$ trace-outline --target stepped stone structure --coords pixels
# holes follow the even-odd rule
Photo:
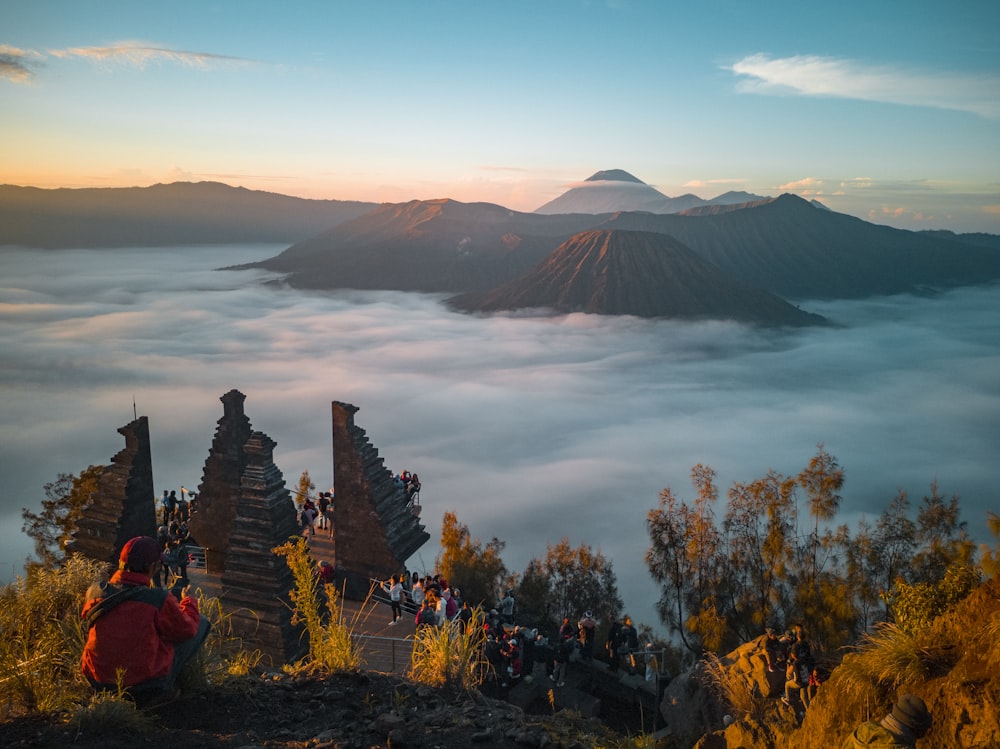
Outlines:
[[[394,482],[392,474],[369,441],[364,430],[354,424],[354,414],[360,409],[348,403],[332,401],[334,484],[334,521],[336,570],[338,581],[343,581],[345,597],[364,599],[369,591],[371,578],[384,579],[403,570],[406,560],[430,538],[411,509],[405,490]]]
[[[98,482],[98,486],[77,525],[66,551],[78,553],[94,560],[107,561],[117,566],[119,551],[129,539],[141,535],[156,536],[155,492],[153,483],[148,419],[144,416],[116,430],[125,437],[125,448],[114,456],[110,465],[105,467]]]
[[[293,626],[290,595],[295,583],[285,557],[271,551],[301,533],[294,501],[272,456],[276,442],[262,432],[253,430],[244,410],[245,395],[234,389],[222,396],[223,416],[218,422],[197,495],[197,508],[188,522],[193,538],[205,551],[206,567],[201,581],[210,595],[217,596],[236,633],[276,664],[301,658],[307,645],[300,626]],[[396,483],[364,431],[354,424],[355,405],[334,401],[332,405],[333,426],[334,502],[332,557],[346,597],[363,601],[369,593],[371,578],[383,579],[404,569],[405,563],[429,538],[401,484]],[[144,416],[118,430],[126,438],[126,446],[103,471],[97,490],[73,534],[70,549],[94,559],[114,562],[126,540],[138,535],[156,536],[157,521],[148,422]],[[312,538],[312,552],[331,552],[330,541]]]
[[[243,447],[246,464],[240,479],[239,494],[221,581],[225,608],[229,613],[234,632],[250,641],[275,663],[284,663],[303,656],[305,643],[301,637],[301,628],[291,625],[292,612],[289,592],[294,586],[293,577],[284,557],[270,551],[299,533],[295,508],[280,471],[273,462],[273,449],[276,443],[263,433],[254,431]]]
[[[205,550],[207,573],[220,574],[224,571],[240,495],[241,478],[247,463],[247,457],[244,448],[251,435],[251,422],[244,412],[245,395],[234,389],[221,396],[224,412],[218,424],[213,442],[204,466],[203,477],[197,494],[197,512],[192,515],[189,524],[192,535]]]

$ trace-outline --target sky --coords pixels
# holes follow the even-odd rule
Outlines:
[[[626,609],[638,621],[655,625],[656,590],[642,558],[649,544],[644,522],[664,487],[691,501],[690,471],[698,463],[715,469],[722,499],[734,481],[748,482],[774,471],[795,476],[822,445],[846,470],[839,522],[874,521],[901,489],[916,508],[936,480],[944,497],[957,495],[972,538],[997,545],[986,530],[986,511],[1000,512],[997,448],[1000,444],[1000,286],[974,287],[933,295],[799,303],[833,320],[836,326],[775,332],[723,321],[686,322],[578,314],[544,317],[524,315],[468,316],[449,311],[438,296],[397,292],[305,292],[270,284],[266,272],[212,270],[275,255],[282,246],[46,251],[5,247],[0,258],[0,583],[14,578],[33,548],[21,529],[21,508],[40,509],[44,484],[92,465],[106,465],[125,445],[117,431],[137,414],[149,417],[155,491],[198,487],[222,408],[219,397],[237,387],[252,425],[275,440],[274,460],[290,488],[307,469],[320,490],[333,482],[330,401],[345,401],[360,408],[354,417],[391,471],[414,470],[422,477],[422,518],[432,539],[411,559],[411,568],[433,572],[444,512],[452,510],[475,538],[505,541],[504,562],[517,573],[565,536],[574,547],[585,543],[612,561]]]
[[[210,180],[302,197],[387,202],[442,198],[495,203],[531,212],[601,169],[623,169],[671,197],[690,192],[707,199],[733,189],[767,196],[793,192],[870,221],[902,228],[1000,232],[1000,3],[990,0],[943,3],[938,0],[846,0],[840,3],[641,0],[570,0],[307,2],[105,0],[99,3],[0,0],[0,183],[46,187],[141,186],[162,182]]]

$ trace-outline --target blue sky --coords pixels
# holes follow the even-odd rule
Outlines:
[[[493,2],[69,2],[0,0],[0,182],[55,187],[144,185],[181,180],[211,180],[306,197],[387,201],[449,197],[531,211],[600,169],[623,168],[671,197],[690,191],[708,198],[731,189],[771,195],[792,191],[868,220],[905,228],[1000,232],[1000,2],[885,2],[791,3],[548,0]]]

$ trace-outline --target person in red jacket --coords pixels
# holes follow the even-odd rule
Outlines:
[[[139,706],[176,696],[175,681],[181,670],[202,645],[208,634],[209,621],[200,614],[197,600],[189,595],[190,584],[183,588],[179,597],[163,588],[153,587],[151,582],[162,565],[162,550],[153,538],[142,536],[127,541],[120,554],[119,568],[107,583],[97,583],[88,590],[81,614],[88,629],[81,665],[83,673],[95,690],[117,691],[120,682]]]

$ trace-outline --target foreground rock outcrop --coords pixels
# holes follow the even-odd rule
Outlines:
[[[707,687],[696,670],[679,677],[668,687],[661,710],[677,746],[690,746],[699,730],[708,731],[692,744],[699,749],[837,749],[860,723],[885,717],[900,693],[909,692],[923,698],[934,718],[932,730],[917,746],[938,749],[986,749],[1000,746],[1000,581],[991,579],[913,638],[893,631],[895,647],[875,660],[886,668],[879,674],[859,660],[868,656],[862,651],[848,653],[819,690],[804,714],[783,705],[777,697],[759,694],[738,709]],[[744,682],[750,692],[770,684],[761,638],[738,648],[720,661],[731,680]]]

